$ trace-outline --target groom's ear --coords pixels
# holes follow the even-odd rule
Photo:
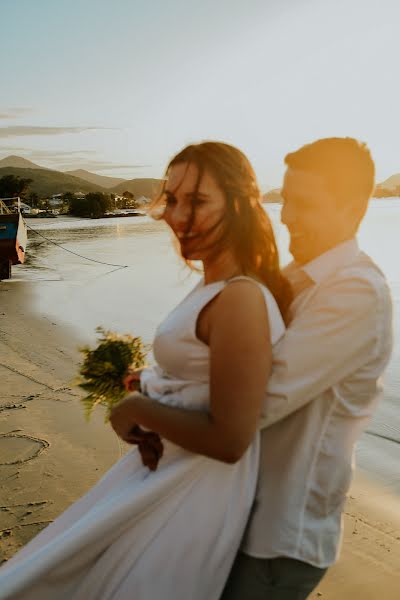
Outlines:
[[[338,210],[339,221],[343,224],[343,228],[348,231],[349,236],[354,236],[357,231],[361,221],[365,213],[360,214],[360,210],[359,206],[355,203],[350,203],[343,206]]]

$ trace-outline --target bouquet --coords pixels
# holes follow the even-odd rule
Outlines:
[[[78,384],[88,395],[81,400],[84,406],[86,419],[89,419],[92,412],[96,405],[101,404],[107,408],[106,419],[107,421],[111,410],[127,393],[123,380],[130,370],[136,370],[144,366],[146,349],[140,337],[134,337],[130,335],[119,335],[113,332],[104,330],[101,326],[95,330],[101,335],[96,349],[90,349],[87,345],[79,350],[85,356],[79,372],[80,377]]]
[[[95,330],[100,334],[99,342],[96,348],[90,349],[87,345],[79,350],[85,356],[79,372],[78,384],[87,394],[82,400],[86,418],[89,419],[92,412],[96,405],[100,404],[106,406],[106,422],[112,409],[127,393],[127,389],[124,383],[124,378],[132,371],[137,370],[144,366],[146,349],[140,337],[134,337],[130,335],[119,335],[99,327]],[[163,453],[163,445],[159,436],[154,432],[142,430],[138,425],[133,425],[131,439],[133,444],[137,444],[144,465],[148,466],[151,470],[155,470]]]

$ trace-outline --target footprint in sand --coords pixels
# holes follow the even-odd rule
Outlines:
[[[23,434],[6,433],[4,434],[0,434],[0,465],[12,465],[24,463],[35,458],[45,449],[50,446],[46,440]]]

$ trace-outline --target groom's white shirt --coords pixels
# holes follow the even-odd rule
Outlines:
[[[291,306],[291,322],[284,336],[274,348],[274,363],[264,410],[259,483],[255,503],[241,550],[252,556],[266,558],[282,556],[301,560],[319,567],[327,567],[336,560],[341,534],[341,516],[346,493],[351,481],[354,443],[369,420],[381,394],[378,380],[388,362],[392,345],[392,317],[390,293],[383,274],[367,255],[359,250],[357,243],[354,239],[339,245],[302,267],[303,276],[311,278],[310,284],[295,297]],[[288,278],[296,280],[300,269],[293,262],[287,269]]]

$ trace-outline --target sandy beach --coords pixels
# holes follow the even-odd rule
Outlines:
[[[77,390],[71,387],[79,358],[76,338],[68,328],[43,315],[33,313],[29,308],[30,286],[28,282],[4,282],[0,283],[0,376],[1,384],[0,425],[0,562],[7,559],[91,486],[121,455],[123,447],[104,421],[100,411],[95,414],[89,423],[85,422]],[[312,597],[333,600],[350,600],[358,596],[364,600],[397,599],[400,585],[400,501],[383,487],[366,480],[357,473],[346,504],[344,544],[340,561],[331,570]]]
[[[122,454],[118,439],[104,423],[101,412],[97,412],[88,424],[84,419],[76,389],[71,388],[71,381],[76,376],[78,355],[76,339],[69,334],[68,330],[44,316],[29,314],[30,284],[17,282],[7,283],[3,281],[0,285],[0,379],[1,383],[0,424],[0,562],[9,557],[92,485]]]

